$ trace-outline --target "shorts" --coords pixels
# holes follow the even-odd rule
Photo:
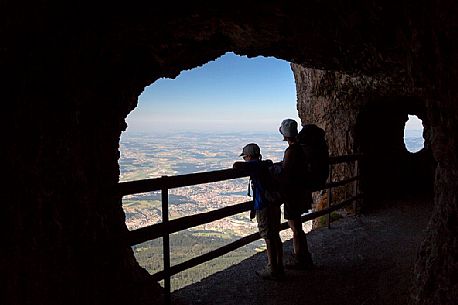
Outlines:
[[[281,215],[280,206],[272,204],[260,210],[256,210],[256,216],[259,232],[261,237],[265,239],[271,239],[278,235],[280,229]]]
[[[310,192],[310,196],[306,195],[295,198],[290,198],[289,200],[285,200],[284,209],[284,218],[288,220],[292,220],[300,218],[302,214],[308,212],[309,209],[311,209],[312,199],[311,194]]]

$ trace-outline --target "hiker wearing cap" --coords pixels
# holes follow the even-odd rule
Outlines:
[[[283,253],[282,244],[279,233],[280,229],[280,219],[281,215],[280,206],[281,202],[271,190],[273,189],[273,180],[271,175],[269,169],[273,164],[271,160],[262,160],[259,146],[253,142],[244,146],[241,155],[246,162],[234,162],[233,169],[243,170],[250,174],[251,186],[253,193],[253,207],[254,215],[250,212],[250,218],[256,218],[260,235],[266,242],[268,263],[266,267],[260,271],[256,271],[257,275],[264,279],[279,280],[284,277],[283,258]]]
[[[306,171],[305,155],[300,145],[297,141],[298,130],[296,121],[291,119],[286,119],[282,121],[279,131],[283,136],[283,140],[288,142],[288,147],[285,151],[281,166],[282,170],[279,176],[279,181],[282,187],[282,193],[284,200],[284,218],[288,220],[288,224],[293,232],[293,248],[294,252],[289,263],[285,263],[285,268],[292,269],[305,270],[313,267],[313,262],[308,248],[306,235],[302,227],[301,215],[311,209],[312,199],[311,191],[304,188],[303,176]]]

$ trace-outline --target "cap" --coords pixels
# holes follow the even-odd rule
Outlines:
[[[285,137],[283,138],[293,138],[297,136],[298,134],[298,125],[296,121],[292,119],[287,119],[283,120],[279,129],[280,133]]]
[[[248,155],[251,156],[255,156],[255,157],[260,155],[260,149],[258,145],[254,143],[249,143],[251,144],[247,144],[244,148],[243,146],[242,154],[241,152],[240,156]]]

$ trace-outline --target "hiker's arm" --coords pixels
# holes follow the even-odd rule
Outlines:
[[[296,183],[298,177],[301,170],[300,165],[301,167],[301,157],[296,149],[287,149],[284,154],[284,158],[282,164],[282,171],[280,177],[280,181],[284,186]]]
[[[282,164],[282,181],[285,183],[292,177],[295,169],[294,167],[297,165],[295,160],[294,160],[296,156],[294,156],[293,150],[289,149],[287,149],[284,154],[284,156]]]
[[[256,171],[257,169],[257,163],[255,162],[248,162],[242,161],[238,161],[233,164],[233,168],[237,170],[247,171],[248,173],[252,173]]]
[[[290,171],[293,163],[292,159],[294,159],[292,152],[292,150],[288,149],[284,152],[284,157],[282,163],[282,167],[284,172],[286,172]]]
[[[233,164],[233,169],[240,170],[245,170],[245,163],[247,162],[238,161]]]

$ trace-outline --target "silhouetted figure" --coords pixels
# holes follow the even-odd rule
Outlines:
[[[235,162],[232,168],[246,171],[250,174],[251,186],[253,190],[253,209],[254,213],[250,213],[250,219],[256,217],[260,235],[266,241],[267,251],[268,265],[263,269],[255,273],[264,279],[279,280],[284,277],[283,258],[283,252],[282,243],[279,234],[281,213],[280,208],[281,202],[273,190],[274,183],[269,168],[273,165],[272,161],[268,160],[263,161],[260,153],[260,149],[258,145],[254,143],[250,143],[245,146],[241,154],[245,162]]]
[[[293,246],[294,252],[289,262],[285,263],[285,268],[290,269],[306,270],[313,267],[313,262],[308,248],[306,235],[302,227],[301,215],[311,209],[312,199],[311,191],[305,188],[304,175],[307,171],[304,152],[297,140],[298,130],[296,121],[291,119],[283,120],[279,129],[284,141],[288,141],[288,148],[285,150],[283,160],[281,163],[281,170],[278,176],[282,189],[282,194],[284,201],[284,218],[288,220],[288,224],[293,233]]]

